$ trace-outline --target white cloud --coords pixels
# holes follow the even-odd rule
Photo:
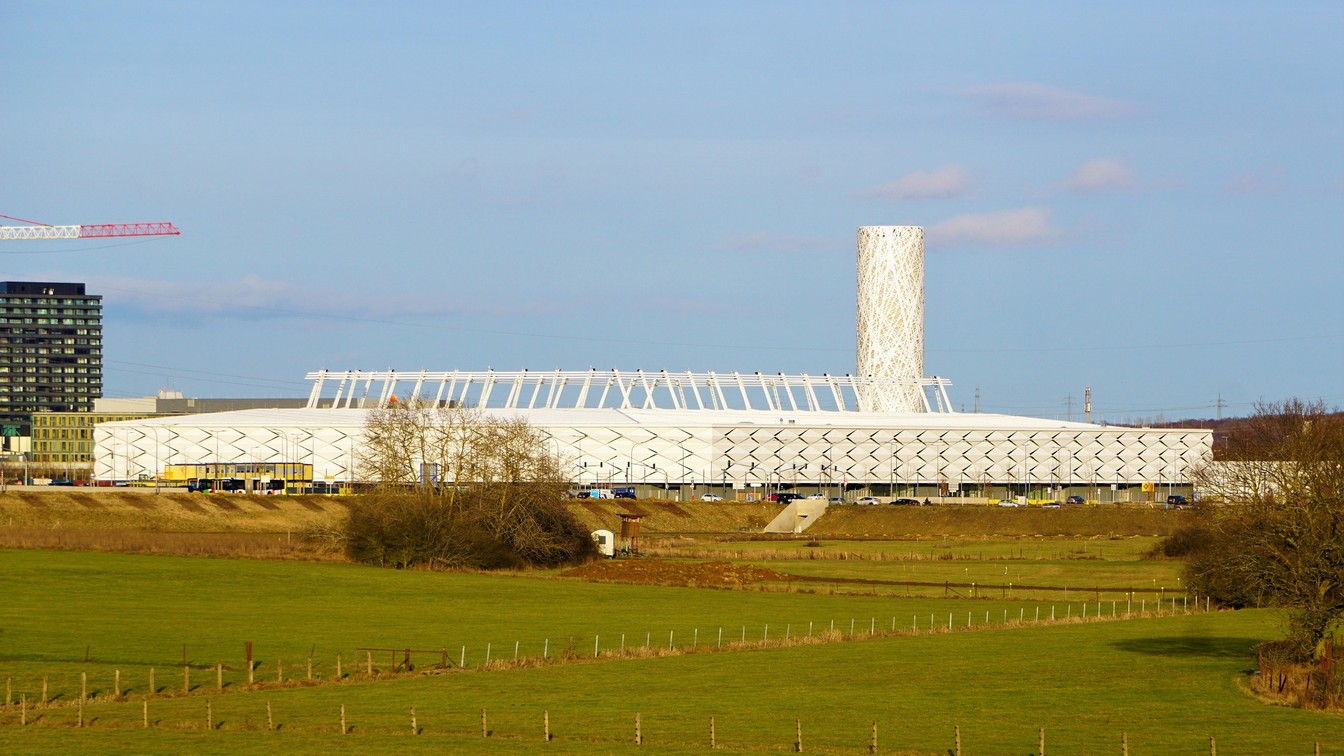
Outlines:
[[[1098,192],[1110,190],[1121,190],[1134,188],[1135,182],[1133,173],[1121,160],[1113,158],[1097,158],[1086,162],[1079,166],[1068,180],[1068,187],[1072,190],[1082,192]]]
[[[393,318],[461,312],[462,307],[401,296],[376,297],[367,291],[356,298],[340,297],[341,305],[333,306],[331,292],[321,288],[247,275],[241,279],[201,281],[173,281],[116,277],[89,278],[88,291],[103,294],[105,304],[123,307],[146,316],[188,318],[221,318],[243,320],[344,317],[359,318]]]
[[[970,88],[967,93],[979,100],[983,109],[992,114],[1012,118],[1029,120],[1105,120],[1131,116],[1139,112],[1139,108],[1131,102],[1080,93],[1049,85],[1026,82],[988,84]]]
[[[927,199],[950,198],[964,195],[974,187],[974,178],[970,172],[962,166],[951,164],[931,170],[919,170],[905,175],[892,182],[870,188],[863,193],[864,197],[872,199]]]
[[[1024,208],[981,214],[963,214],[942,221],[930,227],[926,233],[932,243],[954,246],[958,245],[1017,246],[1052,242],[1060,236],[1060,232],[1050,224],[1050,208],[1030,206]]]

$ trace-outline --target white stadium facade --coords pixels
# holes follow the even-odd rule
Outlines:
[[[953,411],[944,378],[923,378],[923,230],[917,227],[881,226],[858,229],[858,367],[855,376],[627,371],[475,372],[320,371],[307,375],[313,384],[307,407],[168,416],[101,424],[95,428],[94,478],[117,481],[156,478],[170,465],[202,464],[263,465],[286,463],[310,465],[314,482],[360,483],[358,462],[367,412],[396,400],[478,407],[492,414],[522,418],[549,435],[577,487],[638,486],[642,494],[685,498],[710,490],[725,496],[755,497],[774,489],[989,498],[1016,496],[1045,499],[1074,495],[1101,501],[1133,500],[1178,486],[1187,491],[1191,473],[1210,458],[1212,436],[1209,430],[1141,428]]]

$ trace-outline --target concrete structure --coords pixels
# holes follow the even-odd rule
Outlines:
[[[902,380],[921,378],[924,374],[924,237],[923,228],[910,226],[868,226],[858,229],[857,253],[857,375],[881,379],[883,383],[870,387],[860,395],[862,409],[872,412],[920,412],[918,390]]]
[[[298,408],[307,406],[307,400],[290,398],[185,398],[180,392],[160,391],[158,396],[131,398],[98,398],[93,400],[93,411],[62,412],[42,411],[31,415],[31,444],[27,450],[29,461],[65,478],[80,479],[87,477],[92,466],[94,443],[93,427],[103,423],[141,419],[170,414],[190,414],[255,409]]]
[[[5,439],[29,435],[32,414],[39,412],[65,412],[88,411],[102,390],[102,353],[101,296],[88,294],[83,283],[21,282],[0,282],[0,433]]]
[[[311,407],[162,417],[96,427],[95,478],[125,480],[152,475],[166,465],[194,462],[295,462],[312,464],[316,481],[339,483],[360,479],[358,459],[367,412],[390,401],[462,402],[504,417],[522,417],[549,435],[579,486],[646,484],[688,493],[711,485],[716,490],[762,493],[774,487],[840,490],[864,486],[894,493],[914,487],[921,498],[939,492],[994,497],[1017,493],[1043,499],[1066,490],[1084,495],[1100,487],[1183,484],[1211,452],[1209,430],[1133,428],[952,411],[941,394],[947,382],[924,379],[919,389],[935,396],[922,413],[875,413],[858,410],[856,396],[876,382],[852,377],[567,372],[315,373]],[[335,395],[318,393],[335,383]]]
[[[472,372],[322,371],[308,374],[314,385],[304,409],[266,409],[159,418],[97,426],[94,477],[122,480],[154,475],[168,463],[310,463],[318,483],[346,483],[360,480],[359,458],[367,413],[397,400],[437,406],[472,406],[499,416],[523,418],[547,434],[578,487],[640,485],[687,499],[708,488],[724,495],[761,495],[778,487],[836,493],[863,488],[891,495],[1057,498],[1073,494],[1101,500],[1125,500],[1136,490],[1188,484],[1191,472],[1210,458],[1212,437],[1208,430],[1133,428],[953,411],[945,378],[923,378],[923,230],[916,227],[864,227],[858,237],[858,372],[854,376],[630,371]]]

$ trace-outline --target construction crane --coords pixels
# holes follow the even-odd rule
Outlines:
[[[0,218],[27,224],[23,226],[0,226],[0,240],[32,240],[98,238],[149,236],[180,235],[180,231],[170,222],[128,223],[81,225],[49,225],[0,214]]]

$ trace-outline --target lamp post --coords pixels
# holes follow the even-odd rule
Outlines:
[[[154,484],[155,495],[159,495],[160,491],[160,471],[161,467],[160,462],[158,433],[160,429],[157,425],[153,425],[153,429],[155,449],[155,461]]]
[[[889,444],[890,455],[889,470],[889,481],[888,496],[894,496],[894,484],[896,459],[895,444],[895,438],[893,437]]]
[[[684,444],[679,446],[681,453],[681,459],[680,463],[681,469],[681,481],[679,484],[678,501],[684,501],[684,492],[685,481],[688,476],[685,462],[686,456],[686,451]]]

